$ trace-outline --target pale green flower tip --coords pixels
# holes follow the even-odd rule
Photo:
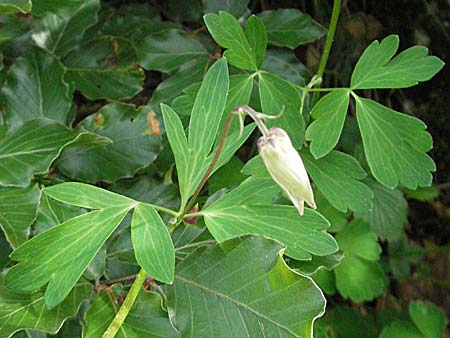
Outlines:
[[[297,209],[302,217],[304,213],[304,201],[312,208],[316,210],[316,206],[309,178],[300,155],[293,146],[287,133],[282,128],[271,128],[268,132],[268,136],[263,136],[258,139],[258,150],[268,171],[273,179],[282,189],[287,195]]]

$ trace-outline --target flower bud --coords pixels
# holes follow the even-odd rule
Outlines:
[[[313,193],[309,179],[302,160],[299,154],[293,146],[287,133],[282,128],[269,128],[267,136],[263,136],[258,139],[258,150],[268,171],[273,179],[282,189],[288,196],[298,211],[301,216],[304,212],[304,202],[306,201],[311,208],[316,209]]]

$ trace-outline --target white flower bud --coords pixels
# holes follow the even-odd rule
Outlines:
[[[258,150],[269,173],[274,180],[288,196],[298,211],[301,216],[304,212],[304,202],[306,201],[311,208],[316,209],[313,193],[309,179],[302,160],[299,154],[293,146],[287,133],[282,128],[269,128],[268,135],[258,138]]]

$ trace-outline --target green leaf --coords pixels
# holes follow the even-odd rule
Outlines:
[[[8,132],[6,136],[0,140],[0,185],[26,187],[28,186],[33,175],[46,173],[52,163],[59,155],[63,148],[81,141],[87,136],[93,136],[93,140],[104,143],[107,139],[95,135],[90,135],[85,132],[75,132],[55,122],[45,119],[38,119],[26,122],[14,129]],[[8,170],[15,167],[14,171]]]
[[[54,55],[38,47],[33,47],[25,56],[17,59],[10,69],[8,75],[6,84],[2,89],[2,94],[4,102],[4,108],[5,120],[8,125],[16,125],[21,122],[43,117],[51,119],[63,124],[67,124],[67,117],[72,105],[72,100],[69,86],[63,81],[64,73],[64,69],[62,65]]]
[[[159,84],[153,92],[150,100],[148,104],[152,107],[153,110],[158,111],[161,103],[169,104],[174,98],[182,94],[183,91],[191,85],[201,81],[207,68],[208,60],[200,57],[184,64],[171,76],[159,83]],[[189,100],[189,105],[186,109],[190,115],[195,97],[191,100]],[[176,98],[172,104],[175,110],[180,114],[183,113],[178,109],[178,105],[174,102],[180,98]]]
[[[103,209],[111,206],[131,207],[137,202],[129,198],[92,185],[75,182],[67,182],[43,188],[44,194],[58,201],[68,204],[90,209]]]
[[[0,226],[4,233],[8,242],[12,248],[15,248],[27,240],[29,233],[29,228],[35,219],[40,196],[40,191],[37,185],[27,188],[4,188],[0,189]]]
[[[410,48],[393,57],[398,49],[399,43],[399,39],[397,35],[390,35],[379,43],[376,39],[366,49],[358,61],[353,72],[351,80],[351,89],[393,88],[404,88],[416,85],[420,82],[426,81],[432,78],[435,74],[441,70],[445,63],[435,56],[428,56],[428,50],[426,47],[416,46]]]
[[[16,291],[25,292],[33,291],[48,283],[44,300],[46,307],[52,309],[64,300],[101,247],[127,214],[130,208],[122,206],[114,206],[108,208],[91,212],[71,219],[39,235],[24,243],[11,254],[11,260],[19,262],[9,270],[6,276],[6,286]]]
[[[33,0],[32,13],[34,15],[43,15],[49,12],[61,15],[69,11],[75,11],[83,4],[83,0],[68,0],[64,1],[50,0]]]
[[[248,179],[231,192],[223,196],[206,208],[201,211],[208,229],[217,241],[222,242],[231,238],[249,234],[260,234],[277,240],[286,246],[285,254],[295,259],[304,260],[311,259],[311,254],[323,256],[336,252],[338,248],[333,237],[322,231],[329,227],[329,222],[318,213],[309,209],[305,210],[304,216],[300,217],[294,207],[289,206],[269,204],[273,195],[278,192],[278,187],[269,179],[263,178],[259,179]]]
[[[138,61],[141,66],[147,70],[156,70],[164,72],[169,72],[179,67],[192,59],[204,56],[207,52],[201,43],[190,35],[178,29],[171,28],[147,36],[137,47],[138,55]]]
[[[66,300],[58,306],[51,310],[45,309],[43,292],[39,291],[34,293],[17,293],[6,288],[3,284],[3,277],[0,277],[0,335],[3,337],[9,337],[16,332],[25,329],[30,329],[42,331],[51,334],[55,334],[60,328],[62,324],[66,319],[75,315],[78,311],[82,302],[89,297],[92,291],[92,287],[90,283],[82,281],[76,284],[73,290],[68,296]]]
[[[407,203],[401,191],[397,189],[392,190],[379,184],[374,181],[370,181],[369,185],[373,191],[374,195],[373,207],[372,210],[361,213],[357,213],[355,216],[364,220],[370,224],[373,231],[382,239],[386,239],[390,241],[397,239],[403,234],[403,228],[407,221],[407,214],[408,208]]]
[[[444,312],[438,307],[431,303],[427,303],[420,301],[413,301],[409,303],[409,313],[412,320],[417,327],[420,331],[426,338],[441,337],[445,336],[445,330],[447,323],[446,317]]]
[[[355,220],[344,227],[336,236],[339,247],[344,253],[344,258],[340,264],[335,268],[336,282],[337,289],[344,298],[349,298],[355,302],[369,301],[382,294],[385,288],[385,278],[383,270],[378,261],[380,255],[381,249],[377,241],[376,235],[370,230],[370,225],[360,220]]]
[[[245,29],[245,34],[255,58],[257,68],[260,68],[263,63],[265,58],[265,54],[268,41],[267,31],[261,19],[254,15],[252,15],[247,21]]]
[[[167,314],[161,306],[162,300],[160,294],[145,292],[142,291],[139,295],[116,336],[118,338],[132,337],[161,338],[165,338],[180,337],[180,335],[171,324]],[[101,338],[116,314],[115,307],[107,293],[103,292],[96,295],[92,302],[90,307],[86,314],[86,320],[87,324],[83,328],[83,338]]]
[[[173,283],[175,267],[175,257],[174,248],[171,237],[166,226],[156,211],[151,206],[141,203],[134,209],[131,225],[131,233],[133,245],[135,252],[136,259],[140,266],[155,279],[165,283]]]
[[[296,56],[293,51],[283,48],[276,48],[272,47],[267,49],[266,54],[265,60],[261,68],[269,72],[279,76],[284,79],[292,83],[304,86],[309,78],[308,70],[300,61]]]
[[[262,110],[264,114],[272,115],[283,114],[275,120],[268,120],[266,124],[270,127],[276,126],[285,130],[289,135],[294,147],[298,148],[302,147],[305,124],[303,117],[300,113],[300,97],[298,92],[290,83],[275,75],[262,71],[259,75],[259,90]]]
[[[190,255],[178,265],[174,285],[168,288],[168,309],[170,318],[183,337],[307,337],[312,336],[313,321],[324,312],[325,300],[320,291],[312,281],[290,270],[279,255],[282,246],[274,241],[260,237],[251,236],[225,242],[220,245],[203,246]]]
[[[296,269],[302,273],[307,275],[311,275],[315,274],[318,270],[323,269],[329,270],[329,271],[333,270],[337,266],[338,266],[344,257],[343,252],[339,251],[333,254],[324,256],[312,256],[312,260],[304,261],[289,260],[289,266]]]
[[[345,88],[334,90],[324,96],[323,96],[313,108],[311,112],[311,115],[314,120],[309,126],[306,132],[306,139],[311,141],[310,148],[311,153],[316,159],[324,156],[330,152],[337,144],[343,128],[349,103],[349,90]]]
[[[374,101],[356,96],[356,107],[358,124],[362,136],[365,154],[370,168],[374,177],[385,186],[392,189],[399,185],[411,189],[415,189],[419,186],[429,186],[432,181],[432,174],[436,169],[434,162],[426,153],[432,148],[432,139],[430,134],[425,131],[426,127],[424,123],[418,119],[395,111]]]
[[[26,13],[30,12],[32,7],[32,3],[31,0],[0,0],[0,14],[5,13],[18,13],[16,12]]]
[[[224,54],[229,64],[238,68],[248,70],[258,70],[255,52],[252,48],[242,28],[236,18],[232,15],[226,12],[221,11],[218,15],[209,13],[204,16],[205,23],[211,35],[218,44],[227,50]],[[249,33],[253,38],[253,33]],[[251,24],[252,26],[257,24]]]
[[[279,9],[272,11],[264,11],[258,15],[262,20],[266,26],[269,38],[269,43],[275,45],[288,47],[293,49],[299,46],[313,41],[321,37],[326,33],[326,29],[310,17],[296,9]]]
[[[374,195],[370,188],[365,184],[360,181],[367,176],[365,172],[356,159],[350,155],[341,152],[335,151],[330,152],[327,156],[317,160],[305,149],[300,152],[308,173],[318,188],[332,205],[340,211],[345,212],[349,209],[356,211],[366,211],[372,209],[372,200]]]
[[[411,323],[407,321],[396,321],[388,326],[383,327],[383,329],[379,337],[380,338],[397,338],[401,337],[414,338],[425,338],[416,327]],[[434,336],[437,337],[439,336]]]
[[[214,174],[208,181],[208,189],[211,194],[222,188],[230,187],[239,184],[247,177],[241,173],[241,169],[243,165],[243,162],[237,156],[233,156],[231,160]]]
[[[413,190],[408,189],[404,189],[405,192],[408,198],[414,199],[423,202],[431,201],[438,197],[440,193],[439,187],[435,186],[432,186],[428,187],[423,187]]]
[[[328,320],[331,325],[333,331],[336,335],[336,337],[355,338],[373,338],[378,337],[378,334],[373,317],[370,313],[364,316],[356,309],[354,307],[346,306],[338,306],[331,309],[330,308]]]
[[[197,96],[192,110],[189,128],[188,140],[189,146],[194,152],[194,156],[202,162],[210,152],[215,140],[218,131],[219,123],[222,117],[228,95],[229,83],[228,68],[224,57],[210,67],[203,81]]]
[[[86,30],[96,24],[98,20],[97,13],[100,8],[99,0],[84,0],[82,5],[76,11],[67,11],[63,15],[50,13],[45,16],[33,35],[33,38],[36,44],[48,50],[57,56],[61,58],[65,57],[71,50],[79,46],[83,40],[83,36]]]
[[[74,83],[77,89],[83,93],[86,97],[92,100],[99,99],[103,99],[116,100],[130,98],[141,91],[144,79],[144,72],[136,65],[137,59],[135,47],[129,40],[107,36],[99,37],[71,50],[62,61],[67,69],[66,80]]]
[[[97,147],[86,149],[76,147],[66,148],[58,164],[58,168],[69,177],[92,183],[100,181],[114,182],[120,178],[134,176],[137,170],[148,166],[154,161],[161,149],[161,141],[159,136],[152,135],[147,122],[148,107],[135,108],[134,106],[120,103],[113,103],[102,107],[96,114],[89,116],[81,122],[82,127],[111,139],[113,143],[103,147]]]
[[[251,0],[230,0],[224,1],[206,0],[202,0],[203,6],[203,11],[206,15],[206,13],[219,13],[220,11],[224,11],[229,13],[238,18],[244,15],[248,10],[247,6]]]

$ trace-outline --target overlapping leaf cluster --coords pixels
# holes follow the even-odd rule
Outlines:
[[[315,319],[323,314],[326,302],[316,283],[328,294],[336,292],[357,302],[371,300],[383,293],[387,279],[379,261],[381,250],[377,238],[393,241],[402,237],[407,207],[400,188],[413,189],[430,184],[434,163],[426,153],[431,147],[431,138],[421,121],[363,97],[359,89],[405,88],[430,78],[443,66],[439,59],[429,56],[424,47],[413,47],[395,56],[399,39],[393,35],[368,46],[355,67],[349,87],[331,90],[310,109],[309,71],[296,59],[293,49],[322,37],[327,31],[310,17],[294,9],[267,11],[249,17],[248,1],[204,2],[170,1],[159,6],[137,4],[115,7],[99,0],[51,1],[44,0],[0,2],[0,24],[7,28],[0,36],[0,101],[3,119],[0,128],[0,224],[5,245],[0,263],[6,274],[0,281],[0,336],[9,336],[18,331],[56,333],[63,323],[72,336],[101,337],[119,309],[116,297],[125,296],[127,291],[118,285],[96,294],[92,288],[105,280],[132,275],[142,268],[155,280],[152,292],[142,291],[117,336],[127,337],[280,336],[296,337],[311,336]],[[319,211],[307,210],[301,219],[271,179],[257,155],[242,168],[242,161],[234,155],[250,136],[255,126],[249,123],[241,133],[233,120],[222,152],[211,174],[208,202],[201,196],[197,224],[182,223],[183,213],[213,159],[227,117],[234,107],[248,104],[268,115],[283,114],[267,124],[284,128],[299,151],[315,188]],[[336,149],[352,97],[369,170],[356,157]],[[418,311],[436,311],[416,304],[410,312],[413,323],[395,322],[382,332],[387,338],[398,332],[437,332],[441,327],[423,328],[415,320]],[[188,30],[180,22],[198,22],[203,12],[206,29]],[[78,314],[84,323],[72,331],[68,318]],[[90,309],[78,310],[86,299]]]

